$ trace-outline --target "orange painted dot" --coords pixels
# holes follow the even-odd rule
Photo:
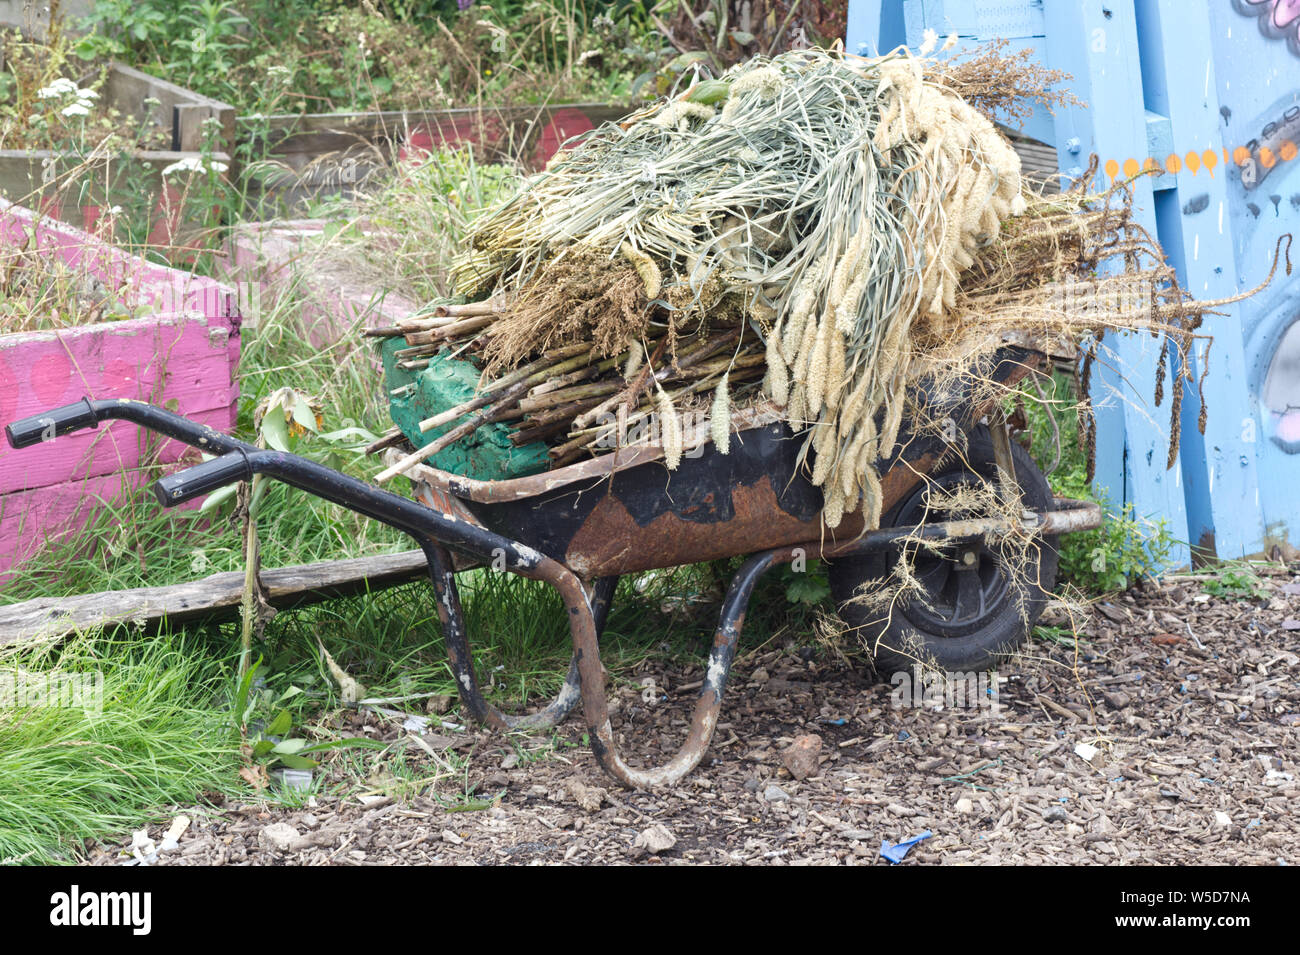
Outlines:
[[[1104,166],[1105,173],[1110,180],[1115,180],[1119,172],[1119,163],[1114,159],[1108,159]]]
[[[1201,163],[1200,155],[1193,151],[1186,154],[1185,159],[1186,167],[1195,175],[1199,170]]]
[[[1162,171],[1161,165],[1152,157],[1147,157],[1142,164],[1143,171],[1154,171],[1158,173]]]
[[[1203,163],[1213,178],[1213,170],[1218,163],[1218,158],[1217,153],[1213,150],[1206,150],[1203,154]]]
[[[1267,147],[1261,147],[1259,154],[1259,161],[1264,168],[1269,169],[1276,165],[1277,159],[1272,150]]]
[[[1126,177],[1131,178],[1137,174],[1140,168],[1138,163],[1133,157],[1125,160],[1123,167],[1124,172]]]
[[[1176,154],[1170,154],[1167,158],[1165,164],[1166,170],[1171,174],[1176,174],[1182,170],[1182,163],[1180,157]]]
[[[1279,154],[1283,160],[1290,161],[1296,158],[1298,152],[1296,143],[1289,140],[1282,142],[1279,148]]]
[[[1232,158],[1233,163],[1239,166],[1245,166],[1250,160],[1250,151],[1244,146],[1239,146],[1233,151]]]

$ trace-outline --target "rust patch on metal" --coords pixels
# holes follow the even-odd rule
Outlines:
[[[880,479],[883,500],[882,513],[887,512],[905,495],[909,493],[933,468],[938,455],[926,453],[912,461],[901,461],[882,475]]]
[[[624,505],[613,495],[604,497],[569,543],[564,562],[584,578],[619,574],[728,557],[820,537],[821,529],[818,520],[804,521],[782,510],[770,477],[764,477],[751,486],[736,487],[732,493],[734,516],[730,521],[710,523],[689,520],[668,511],[643,526],[638,524]],[[859,515],[847,515],[843,527],[836,532],[839,538],[853,537],[862,528]]]
[[[861,512],[846,515],[838,529],[823,529],[819,518],[805,521],[781,509],[770,475],[751,485],[732,489],[734,515],[730,521],[709,523],[689,519],[668,512],[641,526],[618,499],[610,494],[600,502],[570,542],[564,562],[583,578],[614,575],[717,559],[815,540],[829,544],[854,540],[864,529]],[[918,483],[934,464],[936,455],[926,454],[915,461],[896,464],[881,479],[886,512]]]

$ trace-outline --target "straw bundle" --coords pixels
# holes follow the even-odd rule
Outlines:
[[[876,465],[896,447],[909,383],[943,365],[944,349],[978,331],[1004,325],[1049,325],[1079,337],[1109,328],[1148,328],[1173,335],[1176,348],[1184,349],[1200,315],[1177,288],[1154,242],[1132,226],[1126,202],[1075,193],[1048,199],[1022,188],[1019,157],[990,121],[959,95],[964,82],[987,92],[986,72],[1001,65],[1012,88],[1019,75],[1030,94],[1043,97],[1044,73],[985,54],[980,71],[945,67],[902,51],[871,59],[807,50],[752,61],[591,135],[473,226],[470,249],[456,268],[457,290],[472,300],[489,297],[491,319],[441,340],[441,347],[482,363],[481,404],[440,414],[438,425],[476,411],[480,420],[521,420],[520,435],[551,440],[553,464],[565,464],[608,443],[608,415],[617,415],[621,435],[630,420],[653,419],[670,469],[683,452],[679,411],[703,406],[715,420],[707,432],[726,454],[730,411],[762,398],[776,404],[796,430],[806,429],[812,481],[823,489],[828,527],[861,506],[873,527],[882,504]],[[1100,261],[1117,254],[1126,266],[1081,309],[1059,309],[1062,284],[1092,276]],[[964,374],[972,356],[967,348],[950,372]]]

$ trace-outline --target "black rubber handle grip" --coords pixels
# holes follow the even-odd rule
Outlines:
[[[173,506],[210,493],[231,483],[248,480],[252,478],[252,470],[245,454],[239,450],[204,462],[160,479],[152,485],[152,489],[159,502],[165,507]]]
[[[97,427],[98,419],[89,398],[78,402],[60,407],[44,413],[15,421],[4,427],[9,446],[16,449],[32,446],[41,442],[51,441],[55,438],[83,428]]]

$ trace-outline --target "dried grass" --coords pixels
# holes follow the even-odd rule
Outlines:
[[[1155,403],[1163,404],[1165,370],[1173,370],[1170,458],[1176,457],[1180,406],[1189,377],[1187,356],[1207,307],[1184,294],[1155,240],[1133,220],[1131,183],[1098,194],[1087,192],[1096,163],[1068,194],[1043,196],[1022,185],[1018,157],[985,113],[1016,117],[1034,103],[1050,108],[1072,100],[1052,87],[1064,78],[996,45],[964,61],[942,64],[899,51],[873,59],[813,50],[756,59],[617,124],[597,130],[474,225],[456,273],[458,290],[471,296],[508,295],[515,306],[470,347],[493,375],[561,344],[590,340],[595,358],[635,353],[659,383],[665,362],[677,368],[678,344],[741,331],[734,359],[762,358],[763,386],[714,396],[713,406],[728,413],[759,397],[776,402],[793,428],[807,430],[803,452],[813,482],[824,490],[826,526],[861,508],[868,528],[878,524],[883,503],[877,468],[895,452],[904,420],[913,435],[938,426],[909,396],[923,377],[940,391],[965,390],[981,400],[997,396],[984,360],[1003,345],[1006,331],[1083,342],[1085,385],[1105,332],[1143,330],[1162,341]],[[621,392],[624,414],[641,406],[667,417],[666,391],[645,392],[644,386]],[[591,421],[585,405],[556,464],[570,461]],[[1085,401],[1080,425],[1092,448],[1091,412]],[[700,393],[698,382],[679,390],[683,399]],[[705,384],[728,380],[710,369]]]

